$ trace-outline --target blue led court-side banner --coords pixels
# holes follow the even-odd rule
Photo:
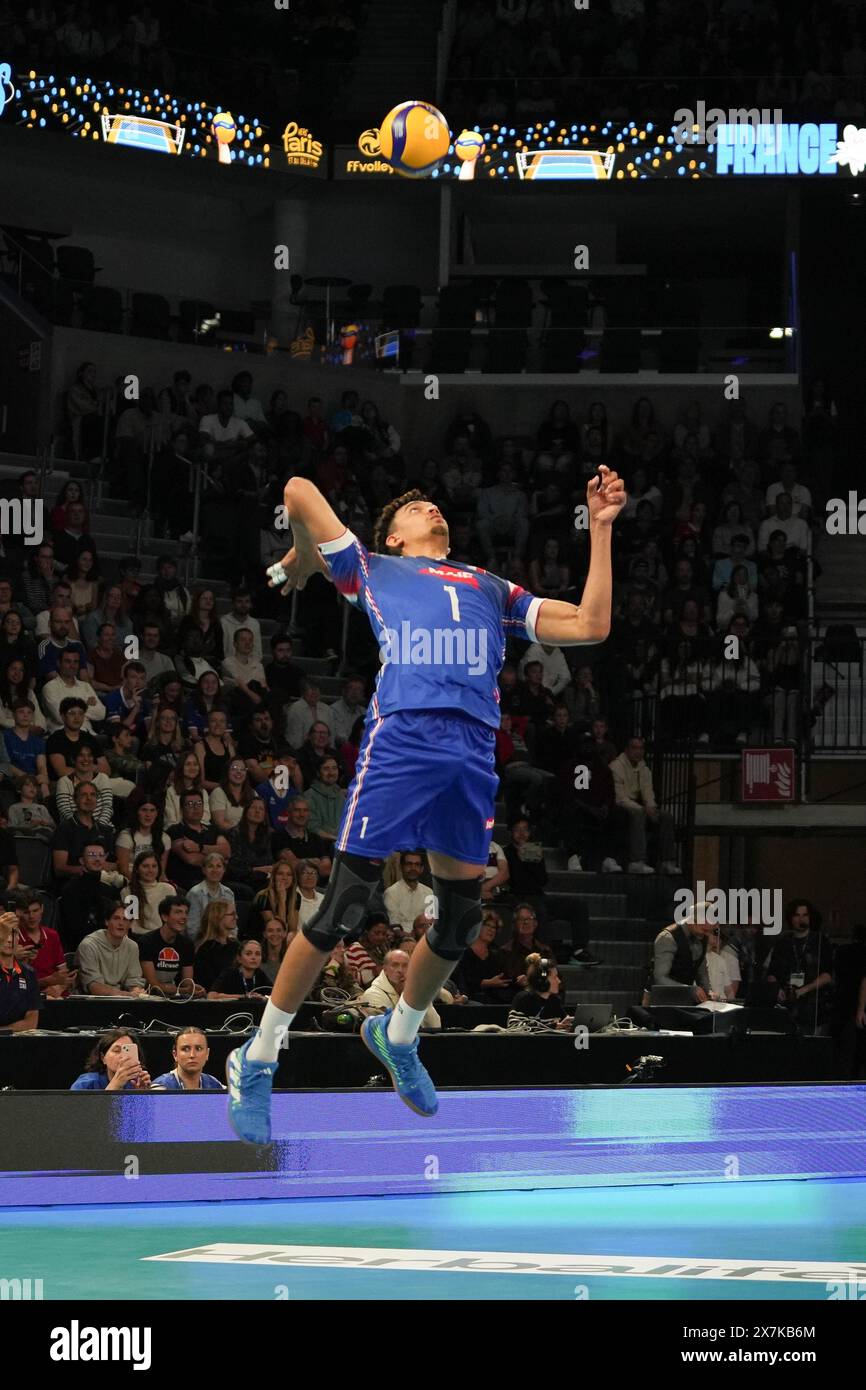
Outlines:
[[[273,1104],[274,1144],[257,1149],[239,1142],[228,1125],[225,1096],[23,1092],[0,1095],[0,1178],[5,1206],[281,1199],[293,1197],[404,1195],[429,1191],[424,1159],[433,1151],[439,1156],[436,1190],[456,1192],[724,1182],[735,1152],[742,1181],[866,1176],[866,1085],[673,1086],[463,1090],[442,1090],[438,1116],[420,1122],[389,1092],[276,1092]],[[128,1155],[136,1155],[136,1181],[129,1181]]]

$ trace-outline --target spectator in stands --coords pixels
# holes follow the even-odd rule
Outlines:
[[[152,1084],[153,1089],[161,1088],[171,1092],[192,1091],[221,1091],[226,1089],[217,1078],[204,1071],[210,1054],[206,1034],[196,1026],[187,1026],[175,1035],[172,1052],[175,1063],[174,1069],[156,1077]]]
[[[85,728],[88,705],[80,695],[71,695],[61,699],[58,711],[62,721],[61,727],[55,730],[46,741],[49,776],[56,778],[73,775],[75,756],[80,746],[88,745],[94,753],[100,771],[106,770],[99,757],[99,745],[93,733]],[[68,661],[72,662],[74,658],[70,656]]]
[[[527,662],[523,669],[522,712],[528,716],[531,725],[543,725],[551,718],[555,702],[552,692],[544,685],[544,667],[539,660]]]
[[[127,827],[118,834],[116,844],[118,870],[128,879],[133,860],[142,852],[148,851],[154,854],[158,861],[160,869],[160,877],[164,877],[171,841],[162,828],[162,813],[159,803],[144,793],[139,792],[133,795],[126,805]]]
[[[145,772],[145,782],[154,791],[161,789],[164,793],[170,773],[177,768],[183,746],[180,734],[180,725],[176,711],[170,709],[159,709],[151,718],[151,731],[148,739],[141,748],[140,762]],[[130,732],[122,727],[115,731],[115,739]],[[193,751],[189,749],[191,757],[195,756]]]
[[[278,857],[284,853],[297,872],[299,859],[304,859],[314,864],[322,880],[326,879],[330,873],[331,861],[327,843],[308,829],[310,810],[308,801],[302,796],[295,796],[288,805],[286,827],[275,832],[273,839],[274,852]]]
[[[294,932],[302,922],[299,917],[301,902],[295,870],[287,860],[280,860],[273,864],[269,873],[266,886],[260,888],[253,900],[247,926],[247,935],[261,938],[268,923],[275,918],[284,923],[290,932]],[[307,916],[313,915],[308,911]]]
[[[241,628],[250,631],[253,637],[252,655],[256,661],[262,662],[262,644],[260,621],[252,616],[252,595],[246,587],[240,586],[235,588],[232,594],[232,609],[220,618],[223,634],[223,643],[225,652],[232,652],[235,635]]]
[[[150,850],[144,850],[136,854],[129,877],[129,889],[121,895],[125,909],[130,916],[131,935],[136,938],[157,930],[160,924],[159,905],[161,901],[176,894],[175,886],[163,880],[161,876],[162,872],[158,856]]]
[[[77,749],[74,757],[72,774],[59,779],[55,789],[56,805],[61,824],[73,817],[76,811],[75,791],[80,784],[93,785],[97,794],[95,819],[109,826],[113,821],[113,797],[108,778],[96,769],[96,762],[92,748],[86,743],[82,743]]]
[[[557,705],[554,709],[551,723],[545,726],[539,731],[536,742],[536,761],[540,769],[554,777],[566,766],[573,770],[578,758],[581,745],[581,732],[571,721],[567,707],[563,705]]]
[[[254,437],[254,433],[247,421],[234,414],[234,393],[230,388],[217,392],[215,414],[205,415],[200,422],[200,443],[206,458],[225,465],[230,464],[242,457],[246,443]]]
[[[346,963],[360,986],[366,990],[381,972],[387,955],[390,932],[386,914],[373,914],[368,914],[367,924],[360,937],[349,945],[346,951]]]
[[[317,721],[310,726],[297,759],[306,789],[318,778],[322,765],[326,758],[337,758],[336,750],[331,744],[330,730],[324,723]]]
[[[121,1029],[112,1029],[101,1036],[85,1062],[85,1069],[69,1089],[76,1091],[125,1091],[150,1090],[151,1078],[146,1069],[145,1056],[137,1035]]]
[[[800,454],[800,440],[797,431],[787,423],[787,409],[783,402],[777,402],[770,409],[767,427],[760,432],[758,439],[758,460],[780,463],[787,460],[796,460]]]
[[[574,1019],[572,1015],[568,1015],[560,993],[561,983],[556,962],[552,957],[536,952],[527,955],[525,962],[525,987],[514,996],[508,1020],[508,1030],[517,1031],[527,1027],[527,1020],[543,1020],[551,1022],[554,1031],[568,1032],[573,1029]]]
[[[676,622],[681,616],[684,605],[690,601],[697,604],[701,621],[708,624],[711,620],[711,612],[710,597],[707,591],[695,584],[692,564],[687,560],[679,560],[674,567],[674,584],[664,595],[662,603],[664,623],[669,624]]]
[[[120,685],[123,677],[124,661],[123,654],[117,643],[115,626],[110,623],[104,623],[99,626],[96,645],[89,651],[89,663],[93,673],[92,685],[95,691],[101,695],[117,689]]]
[[[741,979],[738,959],[735,949],[722,940],[720,927],[712,927],[706,939],[707,945],[705,960],[708,975],[710,1000],[721,1002],[729,1002],[736,998]]]
[[[409,955],[401,949],[391,949],[385,954],[381,970],[367,985],[358,998],[359,1003],[367,1006],[371,1013],[382,1012],[395,1007],[404,989],[409,965]],[[420,1025],[421,1029],[440,1030],[442,1025],[440,1016],[432,1004],[427,1008]],[[449,991],[442,989],[436,999],[446,1003],[453,1003],[453,997]]]
[[[529,533],[528,505],[525,493],[517,486],[514,469],[508,464],[502,464],[499,469],[495,486],[485,488],[478,494],[476,511],[478,536],[487,553],[488,563],[492,566],[496,561],[496,551],[506,545],[511,555],[524,556]]]
[[[234,741],[228,730],[228,723],[226,713],[222,708],[213,707],[208,714],[204,736],[195,743],[195,752],[200,765],[203,785],[209,793],[213,793],[225,778],[231,763],[237,756]]]
[[[221,671],[226,683],[226,691],[230,695],[232,707],[238,718],[248,718],[254,710],[262,706],[269,696],[263,664],[253,654],[253,634],[249,629],[241,628],[234,633],[232,654],[223,661]]]
[[[288,821],[288,808],[291,801],[303,791],[303,777],[297,761],[290,750],[282,749],[277,753],[272,774],[267,781],[256,785],[256,793],[266,802],[270,824],[275,831],[284,829]]]
[[[23,596],[27,608],[31,613],[36,614],[49,608],[54,585],[61,572],[55,563],[53,546],[49,541],[39,546],[35,554],[29,555],[22,579]]]
[[[269,428],[261,401],[252,395],[252,375],[247,371],[242,371],[235,376],[232,382],[233,402],[232,401],[233,417],[247,422],[255,434],[269,434]]]
[[[748,571],[745,565],[739,564],[733,569],[730,582],[719,593],[716,609],[716,626],[721,630],[726,630],[735,615],[742,614],[752,623],[758,618],[758,597],[754,587],[749,584]]]
[[[129,938],[129,922],[120,903],[105,904],[103,926],[83,938],[79,944],[76,959],[82,990],[88,994],[133,997],[147,992],[147,985],[141,970],[138,945]]]
[[[194,980],[207,992],[212,988],[217,978],[231,968],[237,954],[237,916],[235,904],[227,901],[218,901],[207,907],[203,916],[201,933],[195,946],[194,969]]]
[[[652,986],[670,988],[679,985],[691,988],[694,1003],[705,1003],[710,992],[710,981],[706,963],[707,939],[712,930],[712,926],[697,920],[699,908],[707,905],[699,904],[684,915],[683,920],[669,925],[658,934],[653,944]]]
[[[119,584],[111,584],[105,588],[100,606],[91,612],[82,620],[81,627],[82,640],[89,649],[96,645],[99,629],[105,622],[113,624],[115,631],[115,641],[118,648],[124,649],[127,638],[133,634],[133,625],[125,606],[122,589]]]
[[[262,944],[262,958],[261,969],[272,985],[275,980],[290,940],[290,935],[284,923],[278,919],[274,918],[265,926]]]
[[[456,973],[463,994],[474,1002],[486,1004],[509,1004],[514,993],[514,988],[505,967],[502,954],[495,946],[496,937],[501,927],[501,920],[496,912],[488,909],[484,914],[482,925],[474,942],[464,953]]]
[[[217,617],[214,590],[204,587],[194,591],[189,612],[179,623],[177,634],[178,643],[182,645],[187,634],[191,631],[199,632],[202,640],[202,647],[199,655],[215,669],[219,667],[225,655],[223,629]]]
[[[718,591],[730,582],[735,567],[742,566],[746,568],[749,584],[754,587],[757,583],[758,573],[755,561],[747,556],[750,537],[746,532],[737,532],[731,536],[729,555],[716,560],[713,570],[712,585],[714,591]]]
[[[85,872],[81,860],[85,847],[90,844],[103,846],[105,861],[100,868],[110,866],[113,870],[115,849],[113,829],[110,824],[98,821],[95,816],[98,799],[97,789],[92,782],[79,782],[75,787],[73,795],[76,810],[73,815],[59,826],[52,843],[54,873],[58,878],[77,877]]]
[[[754,537],[744,516],[741,503],[736,500],[730,500],[725,504],[723,512],[723,521],[714,528],[710,549],[715,557],[730,557],[733,537],[744,535],[748,538],[748,544],[745,551],[746,555],[753,555],[755,550]]]
[[[167,865],[167,875],[181,891],[189,895],[194,886],[202,881],[206,856],[215,852],[222,856],[224,861],[228,859],[229,849],[227,840],[212,826],[203,824],[203,800],[200,792],[188,791],[180,795],[181,822],[166,829],[172,844]],[[194,914],[191,907],[191,921]]]
[[[156,577],[153,585],[160,594],[172,624],[177,628],[190,612],[192,600],[188,591],[180,582],[177,571],[177,563],[171,555],[160,555],[156,561]]]
[[[68,572],[71,579],[77,575],[77,561],[80,554],[87,550],[92,556],[96,556],[96,544],[93,537],[85,530],[86,518],[86,510],[83,501],[69,502],[65,509],[66,516],[64,529],[53,532],[54,557],[58,565]]]
[[[145,695],[146,672],[140,661],[127,661],[122,670],[122,679],[119,687],[108,693],[103,701],[106,713],[106,719],[109,733],[113,727],[122,724],[132,732],[135,737],[143,741],[146,734],[146,721],[150,711]]]
[[[41,1003],[40,988],[36,973],[29,963],[16,959],[16,949],[19,943],[19,929],[18,918],[15,912],[4,912],[0,917],[0,1032],[20,1032],[38,1028]]]
[[[748,741],[749,731],[760,712],[761,671],[749,653],[749,626],[746,618],[739,615],[732,618],[727,634],[738,639],[738,655],[723,657],[712,670],[712,694],[709,704],[710,721],[722,743],[734,741],[742,745]]]
[[[15,957],[20,964],[29,965],[36,975],[41,992],[50,998],[61,998],[68,994],[75,982],[76,972],[70,972],[66,964],[65,952],[57,931],[42,923],[43,905],[37,895],[27,889],[19,889],[9,894],[9,909],[17,914],[18,936]]]
[[[784,533],[786,548],[792,548],[806,554],[811,548],[811,534],[807,522],[800,516],[794,514],[792,495],[787,491],[778,491],[775,496],[773,512],[761,523],[758,533],[757,547],[759,554],[768,551],[771,538],[778,532]]]
[[[536,643],[531,643],[521,659],[519,665],[520,675],[526,677],[527,667],[531,665],[539,665],[541,669],[540,685],[554,697],[560,696],[571,681],[571,672],[560,647]]]
[[[137,943],[143,976],[151,989],[158,987],[167,997],[203,997],[205,992],[201,986],[193,983],[194,947],[185,934],[188,906],[186,900],[178,896],[167,896],[161,900],[158,906],[160,925],[158,929],[139,938]]]
[[[202,865],[203,877],[186,891],[186,899],[189,911],[185,927],[186,934],[191,941],[196,941],[201,932],[201,922],[205,909],[215,901],[235,902],[235,893],[223,883],[228,856],[220,852],[209,852],[203,856]]]
[[[13,661],[20,661],[28,671],[34,671],[36,666],[35,644],[24,628],[21,609],[10,609],[0,618],[0,666],[7,667]],[[28,614],[30,610],[22,610]]]
[[[11,729],[15,722],[14,707],[19,701],[26,700],[30,705],[33,712],[32,731],[42,737],[45,731],[45,719],[36,696],[33,692],[34,678],[28,674],[27,663],[18,654],[4,660],[0,671],[0,729]]]
[[[357,719],[365,716],[367,703],[363,678],[355,675],[348,675],[344,680],[341,697],[331,705],[332,723],[330,732],[337,746],[349,739],[353,727]]]
[[[268,780],[273,771],[277,755],[277,747],[273,731],[273,720],[269,708],[262,706],[253,711],[249,726],[238,742],[238,754],[243,760],[253,786]]]
[[[531,560],[529,568],[529,582],[532,592],[543,598],[562,599],[573,587],[569,566],[565,558],[562,544],[556,536],[544,539],[540,554]]]
[[[275,633],[271,640],[272,659],[265,668],[266,682],[275,699],[281,703],[298,698],[301,692],[301,685],[305,678],[303,667],[292,660],[293,642],[287,633]]]
[[[89,681],[90,675],[86,652],[82,643],[70,637],[72,614],[71,606],[57,604],[51,608],[49,623],[49,635],[40,642],[37,651],[40,679],[48,680],[60,671],[60,660],[62,656],[74,654],[78,656],[80,663],[80,669],[85,678]]]
[[[143,764],[133,751],[133,747],[138,745],[130,729],[123,723],[110,726],[108,732],[110,746],[105,755],[109,767],[110,783],[113,794],[122,796],[131,795],[139,779],[143,769]]]
[[[219,677],[211,668],[205,665],[202,674],[198,675],[191,693],[186,701],[184,711],[184,721],[189,736],[193,743],[206,734],[208,715],[215,709],[227,712],[227,703]],[[196,635],[195,640],[200,641]]]
[[[321,761],[317,776],[313,778],[305,792],[305,796],[310,808],[309,830],[330,845],[336,842],[346,797],[346,789],[338,786],[339,766],[336,754],[328,753]]]
[[[800,717],[801,689],[803,682],[803,659],[796,627],[790,626],[781,629],[778,642],[768,643],[760,664],[766,706],[770,712],[773,742],[778,743],[797,740]]]
[[[529,904],[518,903],[512,917],[512,937],[504,943],[502,950],[503,968],[513,986],[524,988],[526,983],[525,962],[528,955],[534,951],[546,956],[548,949],[538,936],[538,922],[536,914]]]
[[[298,910],[298,929],[302,928],[315,914],[318,910],[324,895],[318,891],[317,885],[319,876],[316,864],[307,860],[302,860],[297,863],[295,870],[298,888],[297,904]]]
[[[627,873],[650,874],[656,872],[647,862],[647,831],[649,825],[657,831],[661,872],[668,874],[680,874],[681,870],[674,858],[673,820],[668,813],[660,811],[656,803],[651,774],[644,757],[645,740],[634,735],[628,741],[624,750],[610,765],[616,791],[616,804],[625,810],[629,821],[629,859]]]
[[[831,942],[821,929],[822,924],[821,913],[809,900],[793,900],[785,906],[786,931],[775,943],[767,967],[767,982],[778,985],[778,1002],[786,1004],[800,1029],[805,1033],[826,1034],[832,1013],[834,952]]]
[[[202,799],[202,824],[208,826],[211,821],[211,813],[209,796],[202,783],[201,768],[194,749],[187,747],[180,750],[175,767],[170,774],[166,788],[164,821],[167,826],[178,823],[182,820],[181,807],[181,798],[187,792],[193,792]]]
[[[73,447],[76,458],[89,462],[98,461],[102,455],[104,426],[103,421],[103,397],[97,385],[97,374],[95,364],[85,361],[78,369],[66,397],[66,408],[72,431]]]
[[[55,822],[48,810],[38,799],[43,784],[39,783],[35,777],[27,775],[18,784],[19,801],[12,804],[8,810],[8,820],[9,828],[13,835],[31,839],[39,839],[49,843],[56,828]]]
[[[36,780],[40,796],[48,796],[47,744],[43,738],[33,733],[33,707],[30,701],[19,697],[13,704],[13,726],[5,730],[2,735],[5,752],[4,761],[8,762],[8,774],[16,787],[20,787],[26,777]]]
[[[713,665],[701,655],[699,644],[683,638],[661,662],[659,688],[659,711],[660,727],[668,738],[695,737],[699,743],[709,742],[709,727],[711,722],[710,701],[713,685]]]
[[[253,799],[255,794],[247,770],[246,764],[242,758],[235,756],[229,761],[226,772],[219,784],[210,791],[210,803],[213,822],[220,831],[227,834],[239,824],[244,811]]]
[[[151,687],[160,677],[174,672],[175,668],[171,658],[161,650],[162,640],[162,630],[157,622],[146,622],[142,627],[139,659],[145,670],[147,687]]]
[[[271,830],[268,822],[266,804],[257,796],[253,795],[252,799],[245,805],[238,824],[228,832],[230,859],[228,867],[228,885],[237,895],[244,887],[254,893],[260,888],[266,875],[270,874],[273,866],[273,851],[271,845]]]
[[[195,630],[187,630],[180,643],[180,649],[175,659],[175,667],[186,691],[191,692],[195,691],[205,676],[215,677],[218,685],[219,679],[214,668],[203,654],[203,641],[200,633]]]
[[[422,852],[406,851],[399,854],[400,877],[385,890],[383,897],[389,921],[400,926],[404,933],[409,934],[417,917],[431,906],[430,889],[423,881],[425,866]],[[431,911],[427,921],[433,920]]]
[[[53,735],[63,731],[68,738],[70,726],[90,735],[94,734],[91,721],[102,722],[105,718],[105,709],[89,681],[79,678],[79,655],[77,650],[67,650],[61,654],[59,672],[45,683],[42,692],[42,700],[46,715],[49,733]],[[64,712],[83,709],[83,717],[76,723],[66,718]],[[49,758],[58,746],[57,740],[53,747],[50,737],[48,743]]]
[[[69,568],[69,575],[73,608],[77,619],[83,618],[87,614],[95,609],[98,601],[100,578],[98,559],[96,551],[82,544]]]
[[[263,990],[269,990],[271,982],[261,969],[262,953],[261,943],[252,939],[247,939],[239,943],[234,965],[219,976],[208,993],[207,998],[217,1000],[235,1000],[247,998],[266,999],[267,995]]]
[[[322,723],[328,728],[331,745],[335,739],[333,716],[330,706],[321,701],[319,685],[312,678],[305,678],[301,683],[301,697],[292,703],[287,710],[285,732],[286,740],[293,749],[299,750],[314,721]]]

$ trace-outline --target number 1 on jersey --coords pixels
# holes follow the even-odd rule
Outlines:
[[[364,816],[362,819],[360,834],[359,838],[363,839],[365,836],[367,826],[369,818],[369,816]]]
[[[451,604],[452,618],[456,621],[460,621],[461,615],[460,616],[459,602],[456,588],[452,585],[444,585],[444,589],[449,595]]]

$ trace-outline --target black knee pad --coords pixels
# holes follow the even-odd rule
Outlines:
[[[383,866],[382,861],[372,861],[350,853],[336,851],[333,858],[333,866],[323,900],[314,916],[303,927],[303,934],[318,950],[330,952],[338,941],[358,931],[368,910],[370,900],[380,884]]]
[[[481,893],[482,880],[458,880],[442,879],[433,875],[433,891],[438,904],[437,917],[426,932],[426,939],[431,951],[442,958],[451,961],[460,960],[466,948],[477,938],[482,922]]]

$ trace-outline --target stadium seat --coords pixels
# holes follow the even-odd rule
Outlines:
[[[42,841],[23,836],[15,836],[15,848],[18,861],[20,881],[30,889],[46,889],[50,882],[52,859],[50,847]]]
[[[101,332],[120,333],[123,327],[123,305],[120,292],[112,287],[92,286],[85,291],[83,302],[83,327]]]
[[[160,339],[168,339],[171,320],[170,308],[167,300],[162,296],[154,294],[134,293],[132,297],[132,315],[130,331],[132,335]]]
[[[73,282],[78,285],[93,285],[96,273],[101,267],[95,267],[93,254],[88,248],[73,246],[58,246],[56,253],[56,258],[58,274],[62,280]]]

